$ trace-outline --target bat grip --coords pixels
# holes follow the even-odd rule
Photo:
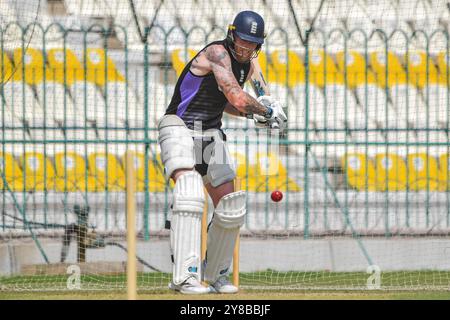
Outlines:
[[[273,123],[272,123],[270,127],[272,128],[270,129],[279,129],[279,124],[275,122]]]

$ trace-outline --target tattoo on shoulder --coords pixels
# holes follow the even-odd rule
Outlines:
[[[206,53],[207,58],[212,62],[217,64],[224,65],[224,61],[223,63],[224,58],[228,56],[228,52],[224,49],[222,49],[222,50],[217,47],[209,47]]]

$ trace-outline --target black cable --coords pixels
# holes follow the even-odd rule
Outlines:
[[[308,36],[310,32],[314,30],[314,23],[322,9],[323,3],[324,5],[325,0],[321,0],[319,7],[314,17],[311,22],[310,27],[307,34],[306,38],[304,41],[298,22],[294,9],[292,5],[292,0],[287,0],[292,14],[297,31],[297,33],[303,45],[305,46],[306,42],[307,41],[308,41],[309,36]]]
[[[136,259],[142,264],[146,266],[152,270],[158,272],[162,272],[162,271],[151,265],[137,255],[136,254]],[[126,252],[128,252],[127,248],[119,243],[115,242],[105,242],[105,245],[115,246],[120,248]]]
[[[63,249],[65,246],[67,251],[69,244],[70,246],[71,235],[74,231],[75,224],[66,225],[58,224],[47,224],[31,221],[27,221],[27,223],[36,226],[55,228],[65,228],[65,233],[63,241]],[[157,272],[163,272],[155,267],[151,265],[143,259],[136,254],[136,259],[142,264],[146,266],[150,269]],[[110,241],[109,242],[105,242],[105,246],[115,246],[120,248],[126,252],[128,252],[127,248],[119,243]],[[24,222],[21,218],[13,216],[3,212],[4,215],[19,221]],[[65,260],[66,253],[61,256],[65,258],[60,262],[62,262]]]
[[[31,42],[31,40],[35,32],[37,21],[41,7],[41,1],[43,0],[39,0],[38,6],[37,7],[36,14],[33,25],[31,34],[29,38],[28,42],[25,47],[24,45],[24,50],[21,55],[24,55],[28,48]],[[11,78],[12,79],[19,67],[22,68],[21,64],[22,65],[24,62],[22,58],[21,61],[17,66],[15,65],[12,72],[11,73],[10,77],[8,79],[4,80],[4,83],[8,82]],[[21,8],[17,8],[17,4],[15,4],[14,8],[16,11]],[[22,32],[23,37],[25,37],[25,34],[23,34],[23,29]],[[32,23],[30,23],[25,27],[27,27]],[[2,35],[2,42],[3,40],[3,33]],[[18,18],[18,16],[15,17]]]
[[[136,11],[133,0],[129,0],[130,7],[132,11],[134,20],[142,43],[145,44],[147,41],[147,37],[143,33],[140,26],[137,16]],[[149,26],[149,31],[153,28],[161,7],[164,1],[165,0],[161,0],[157,8],[156,9],[151,22]]]
[[[2,214],[15,220],[19,221],[23,223],[31,224],[31,225],[44,227],[51,228],[64,228],[67,226],[60,224],[44,223],[32,221],[27,220],[26,222],[21,218],[14,216],[11,215],[5,212],[2,213]]]

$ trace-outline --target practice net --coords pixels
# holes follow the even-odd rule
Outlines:
[[[239,188],[247,192],[247,213],[239,244],[239,287],[261,289],[449,290],[450,284],[450,169],[449,24],[450,7],[443,0],[340,0],[241,0],[107,0],[1,0],[0,5],[1,42],[0,223],[0,290],[121,290],[126,288],[127,244],[126,229],[125,152],[134,154],[138,290],[166,289],[173,275],[166,221],[170,218],[173,183],[166,183],[157,142],[157,124],[171,100],[177,79],[187,62],[208,43],[226,38],[227,28],[239,11],[256,10],[265,19],[266,39],[258,58],[272,95],[282,103],[288,119],[288,131],[280,136],[255,127],[254,121],[225,114],[222,122],[230,152],[235,161]],[[283,200],[274,203],[270,197],[274,189],[283,192]],[[213,216],[213,203],[208,199],[207,221]],[[243,89],[254,96],[251,86]]]

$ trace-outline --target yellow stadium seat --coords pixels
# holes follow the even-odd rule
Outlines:
[[[345,60],[345,52],[341,51],[336,54],[337,65],[339,69],[342,73],[345,81],[345,69],[347,74],[347,84],[351,89],[360,85],[371,84],[375,84],[375,77],[372,71],[369,69],[364,56],[360,53],[355,51],[348,51],[346,61]]]
[[[276,76],[276,82],[285,85],[287,81],[288,86],[294,86],[300,83],[305,83],[305,74],[304,63],[297,53],[288,50],[287,55],[285,50],[276,50],[272,52],[271,57],[273,63],[274,69]]]
[[[12,62],[11,61],[8,56],[4,51],[0,60],[0,79],[1,83],[3,83],[10,80],[12,76],[13,68]]]
[[[101,187],[97,190],[98,186],[94,177],[88,175],[86,168],[86,162],[83,156],[73,151],[65,152],[59,152],[54,155],[56,174],[55,172],[56,180],[55,178],[56,191],[63,192],[67,192],[86,191],[90,192],[103,191]]]
[[[191,49],[187,49],[187,51],[183,49],[177,49],[173,50],[171,55],[172,61],[172,65],[176,72],[177,76],[179,76],[182,72],[185,66],[197,53],[195,50]]]
[[[240,153],[231,153],[231,155],[236,161],[236,178],[240,180],[240,184],[241,190],[247,190],[252,192],[256,192],[259,186],[256,178],[257,174],[257,169],[256,165],[248,163],[247,162],[246,156]]]
[[[148,157],[148,192],[164,192],[166,183],[165,178],[163,172],[163,166],[160,159],[159,154],[155,159],[150,154]],[[136,191],[140,192],[145,191],[145,157],[144,153],[132,151],[134,159],[134,170],[136,181]],[[126,158],[126,154],[124,154],[122,158],[122,162],[124,165],[125,170]]]
[[[90,154],[89,153],[88,158],[89,172],[91,176],[95,177],[97,185],[101,188],[102,187],[108,191],[121,191],[125,190],[126,181],[125,180],[125,174],[121,165],[117,159],[116,156],[110,153],[102,152],[94,152]]]
[[[41,51],[33,48],[28,47],[25,52],[20,48],[16,48],[13,53],[13,58],[15,67],[15,71],[13,77],[14,81],[21,81],[23,80],[30,85],[34,85],[42,82],[44,77],[44,59]]]
[[[342,156],[341,160],[341,164],[345,171],[347,182],[350,186],[358,190],[365,191],[365,190],[372,191],[380,191],[384,190],[384,185],[377,186],[377,179],[375,171],[375,166],[372,160],[364,154],[360,153],[349,153]]]
[[[421,88],[425,87],[427,84],[427,74],[428,76],[428,84],[434,84],[438,83],[438,72],[430,56],[427,57],[426,53],[422,51],[414,51],[409,53],[408,65],[409,81],[414,86]],[[427,64],[427,59],[428,61],[428,67]]]
[[[390,87],[397,84],[406,84],[406,73],[400,61],[396,55],[392,52],[388,52],[387,59],[384,51],[377,51],[370,53],[370,63],[373,71],[375,75],[377,84],[382,87],[386,86]],[[386,62],[388,64],[387,75],[386,72]]]
[[[343,84],[344,82],[343,74],[338,70],[331,56],[327,54],[322,50],[310,52],[309,57],[309,76],[310,82],[318,86],[322,87],[328,84]]]
[[[23,172],[18,163],[15,159],[12,154],[8,153],[4,153],[0,151],[0,175],[4,175],[4,177],[0,177],[0,190],[23,191],[24,189],[24,182],[23,178],[24,176]]]
[[[439,157],[439,177],[438,175],[439,181],[439,190],[442,191],[450,191],[450,155],[448,154],[444,154]]]
[[[268,59],[267,55],[264,52],[260,51],[258,57],[258,61],[265,80],[269,83],[270,82],[275,82],[276,80],[276,73],[273,66]]]
[[[408,154],[407,158],[408,162],[408,178],[409,190],[419,191],[420,190],[436,191],[438,188],[438,164],[435,158],[425,153],[414,153],[412,154]]]
[[[407,168],[404,159],[398,155],[394,154],[387,153],[380,153],[375,156],[375,163],[377,186],[383,187],[383,191],[401,191],[406,190],[407,184],[406,175],[407,177]]]
[[[22,166],[25,174],[26,188],[27,191],[38,191],[55,190],[55,171],[50,159],[43,154],[39,152],[29,151],[21,155],[19,162]]]
[[[438,82],[444,85],[449,85],[450,83],[450,65],[448,65],[447,60],[448,58],[450,62],[450,57],[447,57],[447,56],[446,52],[442,52],[438,54],[437,58],[437,62],[439,70],[439,75]]]
[[[114,62],[107,54],[103,49],[99,48],[88,48],[86,51],[86,65],[87,71],[86,78],[87,80],[100,86],[102,86],[107,82],[124,82],[125,80],[124,76],[118,71]]]
[[[70,85],[75,81],[84,79],[84,71],[83,66],[73,51],[67,48],[65,50],[62,48],[56,48],[47,50],[47,59],[49,67],[46,72],[47,74],[47,79],[63,84]]]
[[[283,165],[279,157],[272,153],[258,153],[256,160],[258,164],[256,167],[257,171],[256,170],[257,184],[257,192],[264,192],[277,190],[284,191],[288,191],[297,192],[301,190],[301,189],[298,185],[292,178],[288,177],[287,170]]]

